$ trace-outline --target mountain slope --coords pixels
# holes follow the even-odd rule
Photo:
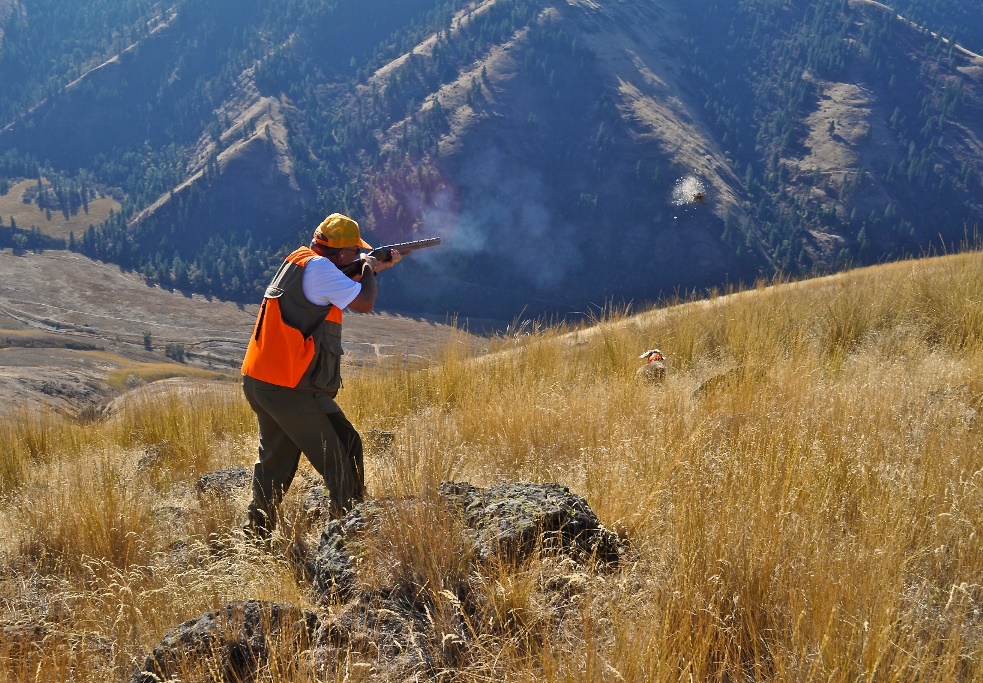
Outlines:
[[[643,299],[676,287],[695,287],[780,270],[830,269],[845,262],[923,248],[940,234],[957,241],[982,213],[975,189],[983,178],[979,164],[981,106],[978,56],[956,48],[933,64],[925,62],[934,48],[920,28],[894,21],[873,3],[827,3],[812,14],[804,8],[758,22],[769,27],[774,49],[757,49],[732,37],[724,50],[708,51],[717,38],[750,28],[752,38],[763,30],[747,27],[748,13],[713,3],[695,20],[669,3],[628,2],[546,4],[534,23],[507,37],[455,81],[415,97],[425,103],[409,117],[390,127],[382,139],[398,178],[376,176],[376,196],[370,194],[369,224],[384,232],[402,211],[403,224],[465,232],[460,251],[491,257],[488,273],[471,262],[451,285],[467,302],[522,298],[516,291],[539,293],[557,305],[566,293],[579,301],[603,295]],[[436,134],[431,155],[405,161],[407,129],[431,115],[437,97],[447,126]],[[416,67],[403,60],[382,70],[371,82],[409,80],[433,50],[422,45],[415,52]],[[708,208],[672,200],[681,177],[694,177],[712,200]],[[540,245],[548,274],[522,271],[533,244]],[[803,32],[818,26],[832,46],[826,51],[802,43]],[[782,61],[785,72],[769,80],[757,72],[764,62]],[[900,78],[915,78],[917,100],[892,85]],[[886,57],[877,54],[886,40],[899,40],[902,49]],[[916,133],[907,117],[936,121]],[[782,58],[782,50],[802,49],[802,59]],[[758,125],[753,138],[740,134],[743,125]],[[625,258],[637,267],[618,272]]]
[[[718,240],[727,212],[742,216],[739,181],[731,168],[713,161],[723,155],[677,80],[678,63],[663,56],[673,53],[674,13],[648,3],[625,3],[608,7],[543,3],[529,24],[505,35],[456,79],[414,97],[421,107],[390,126],[380,139],[394,169],[380,175],[370,170],[368,224],[382,234],[436,231],[450,236],[447,243],[458,257],[441,264],[439,274],[407,290],[419,296],[435,287],[457,304],[492,309],[521,300],[535,307],[603,303],[604,299],[654,296],[672,286],[697,287],[706,283],[706,273],[754,276],[755,268],[730,254]],[[703,213],[671,205],[674,181],[691,172],[702,174],[718,200]],[[421,80],[433,50],[420,45],[413,64],[386,65],[369,83]],[[433,118],[436,101],[445,126],[435,131],[432,150],[414,153],[405,140],[415,124]],[[654,37],[625,33],[634,16],[642,25],[662,27]],[[451,43],[457,37],[452,30],[443,40]]]
[[[324,6],[252,0],[206,6],[184,1],[154,20],[132,46],[28,109],[0,133],[0,179],[50,174],[70,185],[78,172],[125,193],[124,211],[79,242],[84,253],[134,268],[165,285],[248,300],[256,298],[282,251],[301,242],[324,213],[342,209],[362,220],[371,241],[386,242],[440,233],[445,245],[414,257],[394,273],[390,305],[403,310],[462,313],[510,319],[520,311],[566,313],[617,300],[650,301],[677,290],[705,288],[783,271],[801,274],[894,257],[960,241],[983,217],[983,58],[915,20],[956,21],[972,41],[983,31],[961,0],[933,3],[913,1],[896,10],[868,0],[680,3],[676,0],[483,0],[479,2],[402,0],[387,10],[344,1]],[[698,187],[707,204],[691,200]]]

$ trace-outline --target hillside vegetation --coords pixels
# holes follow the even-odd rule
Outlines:
[[[370,498],[434,500],[438,482],[557,481],[580,494],[630,546],[628,559],[612,572],[584,571],[561,606],[545,597],[546,559],[496,565],[463,555],[438,519],[402,514],[364,548],[368,583],[387,573],[400,578],[438,614],[453,611],[459,597],[481,607],[489,625],[462,659],[447,663],[441,681],[979,681],[983,675],[983,307],[983,254],[975,252],[884,265],[804,282],[776,283],[642,312],[613,311],[589,328],[543,327],[502,339],[493,353],[474,358],[464,344],[450,343],[432,366],[415,370],[400,362],[365,367],[347,381],[341,401],[364,434],[393,432],[393,447],[369,446],[367,479]],[[269,599],[333,613],[342,606],[316,606],[288,560],[292,544],[311,530],[300,503],[301,476],[284,503],[289,520],[268,553],[237,537],[247,495],[215,496],[196,493],[195,482],[204,472],[252,463],[256,446],[255,420],[237,390],[145,397],[106,421],[84,424],[28,409],[0,425],[0,681],[125,681],[169,627],[235,599]],[[281,651],[256,681],[388,680],[387,659],[352,648],[335,661],[315,662]],[[668,355],[668,373],[661,385],[636,381],[637,355],[655,345]],[[181,680],[219,680],[204,667]]]
[[[401,0],[379,5],[360,1],[254,0],[89,2],[83,11],[65,0],[36,0],[0,5],[0,194],[22,182],[51,182],[53,214],[97,190],[119,198],[121,210],[76,238],[79,252],[133,269],[160,286],[254,302],[284,254],[330,211],[346,211],[360,220],[373,244],[441,234],[445,248],[422,255],[391,275],[399,283],[388,305],[407,312],[509,319],[522,310],[563,315],[609,300],[652,302],[679,288],[703,290],[783,273],[798,277],[907,256],[958,242],[983,219],[983,57],[979,56],[983,24],[974,0],[903,0],[895,6],[870,0]],[[704,189],[705,205],[673,194],[686,179]],[[46,231],[45,208],[39,201],[36,228]],[[533,268],[530,252],[550,255]],[[0,247],[14,238],[0,229]]]

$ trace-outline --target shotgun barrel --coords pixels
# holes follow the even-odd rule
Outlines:
[[[374,248],[368,254],[383,262],[391,261],[392,256],[392,250],[398,251],[400,255],[405,255],[414,251],[439,245],[441,241],[441,237],[433,237],[424,239],[386,245]],[[361,258],[341,270],[350,277],[357,275],[361,270]]]

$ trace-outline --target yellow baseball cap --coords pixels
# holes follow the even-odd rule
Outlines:
[[[371,246],[361,239],[358,223],[352,219],[339,213],[335,213],[326,217],[316,229],[313,236],[314,241],[323,246],[331,248],[347,248],[358,246],[364,249],[371,250]]]

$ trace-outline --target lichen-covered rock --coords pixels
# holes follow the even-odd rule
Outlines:
[[[440,645],[436,640],[433,624],[428,615],[419,605],[411,605],[395,596],[365,593],[358,596],[332,617],[326,631],[327,639],[318,651],[323,656],[332,650],[353,653],[372,661],[385,661],[387,670],[398,680],[413,680],[413,676],[422,675],[429,679],[440,664],[444,664],[438,656]]]
[[[480,557],[498,556],[509,560],[522,560],[540,548],[549,552],[566,552],[603,563],[617,563],[624,549],[617,535],[604,527],[584,498],[570,492],[567,487],[556,484],[504,483],[483,490],[466,483],[442,482],[437,494],[451,505],[457,506],[463,511],[465,524],[474,531]]]
[[[252,469],[242,466],[210,472],[199,477],[195,484],[196,490],[200,493],[226,494],[245,489],[251,485],[253,474]]]
[[[473,645],[489,638],[513,637],[508,619],[488,618],[495,610],[475,587],[489,557],[518,563],[538,552],[545,555],[537,588],[543,620],[558,623],[590,590],[595,572],[611,570],[625,551],[617,535],[605,528],[584,499],[558,484],[507,483],[483,489],[465,483],[443,482],[435,499],[403,499],[364,502],[341,518],[325,522],[315,542],[292,545],[299,571],[310,585],[321,621],[311,612],[293,606],[253,601],[231,604],[188,621],[169,631],[131,681],[141,683],[189,677],[206,666],[210,680],[248,681],[272,668],[272,653],[306,653],[306,659],[327,681],[336,677],[338,661],[366,673],[378,669],[387,680],[429,679],[468,663]],[[379,535],[398,533],[408,525],[430,525],[429,532],[454,534],[446,546],[462,553],[452,564],[458,584],[448,586],[420,579],[411,562],[420,561],[431,571],[430,545],[406,557],[387,555],[393,544],[376,542]],[[313,482],[303,505],[310,519],[317,519],[327,503],[322,487]],[[400,571],[359,576],[360,568],[379,566],[380,559]],[[435,516],[450,516],[449,525],[433,527]]]
[[[255,672],[267,663],[275,647],[291,654],[306,650],[312,641],[319,624],[316,614],[294,606],[253,600],[230,603],[219,609],[186,621],[166,633],[163,640],[152,651],[141,670],[132,677],[132,683],[154,683],[180,676],[183,668],[196,666],[211,659],[215,671],[220,672],[222,681],[238,681],[251,680]]]
[[[329,490],[322,484],[315,484],[307,487],[302,502],[302,508],[305,513],[312,522],[322,519],[330,519],[332,507],[332,502]]]
[[[366,502],[357,506],[342,518],[329,521],[322,531],[316,549],[308,558],[305,568],[306,575],[312,584],[315,592],[321,599],[327,599],[337,595],[347,595],[354,586],[356,578],[352,557],[346,546],[346,540],[350,535],[366,530],[372,510],[378,505],[372,502]]]

